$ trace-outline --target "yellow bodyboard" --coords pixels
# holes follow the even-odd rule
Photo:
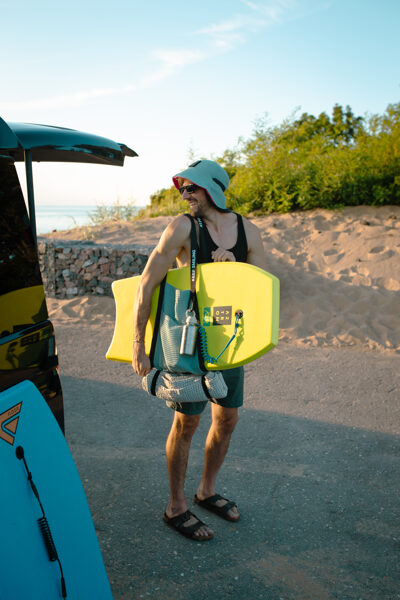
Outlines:
[[[276,346],[278,341],[279,319],[279,279],[256,266],[236,262],[197,264],[196,287],[200,318],[200,322],[206,333],[208,355],[217,357],[233,335],[235,326],[235,313],[239,310],[243,312],[235,338],[215,364],[205,361],[206,368],[210,370],[233,368],[251,362]],[[112,287],[116,308],[116,318],[113,338],[106,355],[106,359],[128,362],[132,361],[133,308],[136,291],[140,280],[140,276],[114,281]],[[190,289],[190,274],[189,267],[169,270],[166,282],[182,290]],[[151,311],[145,334],[145,351],[149,354],[152,340],[159,293],[158,286],[152,298]]]

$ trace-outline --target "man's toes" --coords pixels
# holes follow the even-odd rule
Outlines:
[[[236,505],[234,506],[228,510],[227,515],[231,518],[236,519],[234,518],[239,518],[240,514],[238,509]],[[218,502],[217,501],[217,506],[218,506],[222,507],[228,503],[228,500],[223,499]]]
[[[195,532],[196,537],[208,537],[214,535],[214,532],[207,527],[201,527]]]
[[[235,506],[234,506],[227,513],[229,517],[233,519],[237,519],[240,517],[240,513],[237,507]]]

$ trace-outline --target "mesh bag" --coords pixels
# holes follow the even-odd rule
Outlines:
[[[196,402],[208,400],[212,398],[217,399],[225,398],[228,392],[228,388],[220,371],[213,371],[203,375],[179,375],[153,368],[142,380],[142,386],[145,391],[163,400],[177,402]]]
[[[195,284],[196,278],[197,250],[198,250],[195,225],[193,219],[188,215],[191,222],[191,254],[192,258],[190,272],[190,289],[182,290],[168,283],[165,277],[161,283],[160,288],[157,311],[150,354],[151,365],[159,370],[180,374],[190,374],[201,375],[206,372],[199,337],[196,342],[196,347],[193,355],[180,354],[180,347],[183,329],[186,322],[186,311],[192,308],[199,322],[199,318]]]
[[[199,375],[205,372],[198,346],[193,356],[183,355],[179,354],[182,334],[186,318],[186,312],[190,299],[190,290],[180,290],[166,283],[163,292],[162,302],[159,308],[159,323],[156,340],[151,356],[152,365],[158,369],[168,371],[174,373],[189,373]]]

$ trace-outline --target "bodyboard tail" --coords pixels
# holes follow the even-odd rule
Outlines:
[[[83,488],[71,454],[60,428],[43,397],[32,382],[25,380],[0,394],[0,456],[5,484],[0,497],[0,507],[2,514],[7,516],[2,525],[3,543],[0,550],[1,572],[1,596],[8,599],[51,600],[63,598],[62,579],[65,583],[66,597],[70,600],[85,600],[92,597],[98,600],[112,600],[112,595],[95,530]],[[34,492],[28,476],[28,469],[35,487]]]

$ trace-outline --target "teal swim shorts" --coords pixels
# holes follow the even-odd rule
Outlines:
[[[228,393],[226,397],[218,400],[212,399],[211,402],[227,408],[236,408],[243,405],[244,377],[244,371],[243,367],[238,367],[236,368],[222,371],[224,379],[228,388]],[[196,415],[202,413],[209,401],[180,403],[167,401],[167,406],[178,412],[189,415]]]

